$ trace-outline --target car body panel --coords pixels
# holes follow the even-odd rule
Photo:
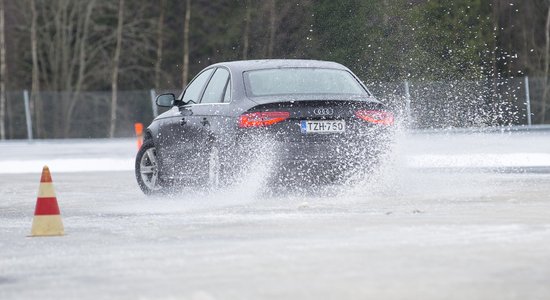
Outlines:
[[[231,101],[227,103],[182,103],[185,91],[180,96],[175,106],[157,117],[148,128],[149,135],[157,146],[160,165],[163,169],[163,176],[174,178],[192,178],[200,175],[211,148],[217,146],[227,161],[247,161],[252,151],[262,151],[258,145],[263,143],[268,145],[267,151],[271,151],[282,162],[289,163],[312,162],[321,164],[325,162],[336,163],[344,157],[351,156],[368,158],[371,153],[373,157],[380,152],[378,145],[385,140],[388,127],[368,124],[353,114],[359,109],[384,109],[384,105],[373,96],[359,79],[347,68],[337,63],[311,60],[252,60],[220,63],[209,66],[198,75],[207,70],[214,70],[210,76],[215,73],[216,68],[223,68],[229,72],[229,88]],[[330,68],[348,71],[365,90],[365,95],[308,94],[251,97],[247,95],[243,73],[253,69],[288,68]],[[286,110],[291,114],[287,120],[264,128],[238,128],[239,118],[245,112]],[[315,134],[304,134],[300,129],[301,120],[345,120],[347,130],[343,133]],[[315,113],[329,108],[331,114]],[[202,87],[201,98],[206,88],[208,82]]]

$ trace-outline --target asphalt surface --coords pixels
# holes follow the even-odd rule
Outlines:
[[[63,237],[29,238],[40,174],[5,170],[0,172],[0,299],[363,299],[549,299],[550,292],[550,178],[544,156],[550,145],[547,133],[532,135],[441,136],[421,135],[409,137],[396,147],[396,157],[376,174],[353,186],[331,186],[319,188],[266,190],[259,175],[234,187],[211,193],[194,190],[183,190],[175,195],[149,198],[141,194],[130,171],[95,171],[87,169],[52,172],[66,233]],[[22,160],[43,160],[63,158],[93,159],[112,156],[113,149],[121,159],[136,151],[133,141],[96,143],[92,150],[60,155],[72,147],[57,141],[39,144],[9,143],[0,145],[0,151],[7,153],[0,165]],[[467,155],[483,154],[492,157],[485,168],[472,168],[464,161],[473,159]],[[518,165],[518,161],[529,163],[531,168],[540,167],[544,171],[532,172]],[[449,155],[449,159],[462,158],[454,166],[436,155]],[[519,158],[506,164],[496,157]],[[433,161],[421,155],[435,155]],[[81,148],[87,141],[75,142]],[[38,149],[40,154],[27,155]]]

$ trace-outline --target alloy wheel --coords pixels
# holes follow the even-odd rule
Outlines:
[[[150,147],[152,148],[147,149],[141,158],[140,163],[140,175],[142,180],[146,187],[152,191],[157,190],[161,187],[158,184],[158,178],[159,174],[158,169],[158,164],[155,147]]]

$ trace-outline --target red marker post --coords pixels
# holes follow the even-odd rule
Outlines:
[[[138,150],[140,149],[143,143],[143,124],[141,123],[135,123],[134,125],[136,137],[137,137],[137,142]]]

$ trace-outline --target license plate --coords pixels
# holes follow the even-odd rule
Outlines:
[[[301,124],[301,133],[339,133],[345,131],[345,120],[302,120],[300,126]]]

